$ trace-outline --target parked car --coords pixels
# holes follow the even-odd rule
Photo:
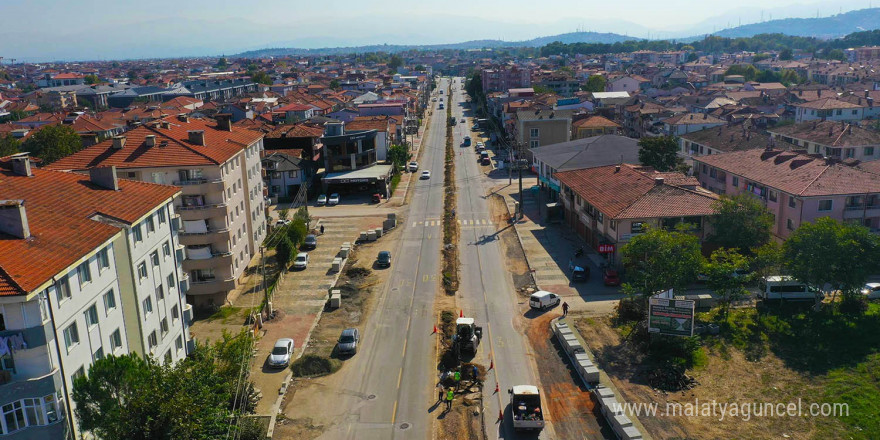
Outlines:
[[[576,265],[572,267],[572,274],[571,279],[573,282],[582,281],[588,281],[590,273],[589,268],[585,267],[577,266]]]
[[[318,196],[316,204],[318,205],[316,206],[322,206],[326,204],[327,202],[327,196],[326,194],[322,194]]]
[[[332,194],[331,194],[327,202],[328,206],[334,206],[338,204],[340,200],[340,197],[338,193],[334,193]]]
[[[371,197],[371,202],[374,203],[381,203],[382,196],[378,193],[374,193]]]
[[[312,234],[310,234],[305,237],[303,244],[303,248],[306,249],[315,249],[317,246],[317,240],[316,235]]]
[[[868,283],[862,288],[861,292],[866,298],[871,299],[875,299],[880,298],[880,283]]]
[[[295,344],[293,339],[287,338],[281,338],[276,341],[272,350],[268,357],[267,362],[268,366],[273,367],[278,367],[283,368],[289,366]]]
[[[529,303],[530,307],[536,309],[544,309],[556,306],[560,303],[561,299],[559,296],[553,293],[545,291],[537,291],[530,296]]]
[[[417,161],[411,161],[408,165],[408,169],[410,172],[414,172],[418,170],[419,165]]]
[[[603,281],[604,285],[609,286],[619,286],[621,282],[619,276],[618,272],[615,270],[606,268],[603,273]]]
[[[377,258],[377,267],[391,267],[391,251],[379,251]]]
[[[274,226],[279,227],[286,225],[290,223],[290,220],[288,219],[279,219]]]
[[[460,121],[460,123],[465,123],[466,121],[466,119],[465,118],[461,118]]]
[[[306,269],[309,261],[309,253],[301,252],[296,255],[293,266],[296,269]]]
[[[359,331],[355,328],[347,328],[342,331],[337,343],[337,352],[340,354],[356,354],[359,340]]]
[[[431,174],[429,170],[424,170],[421,175],[421,179],[430,179],[431,175]]]

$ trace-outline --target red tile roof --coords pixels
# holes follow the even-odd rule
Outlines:
[[[860,108],[865,107],[834,98],[825,98],[817,100],[794,105],[803,108],[825,110],[826,109],[845,109]]]
[[[718,196],[701,188],[695,179],[676,173],[657,173],[633,165],[623,164],[618,171],[616,165],[560,172],[554,175],[558,180],[611,219],[632,219],[712,215],[714,211],[712,205]],[[655,179],[661,177],[665,180],[663,184],[658,184]]]
[[[125,133],[126,141],[124,147],[118,150],[112,148],[113,140],[111,139],[87,148],[53,163],[46,168],[57,170],[83,170],[94,167],[114,165],[118,168],[140,168],[209,165],[218,165],[224,163],[236,154],[262,137],[262,133],[233,125],[231,132],[218,129],[214,123],[206,120],[190,118],[187,123],[174,118],[170,117],[163,119],[170,124],[169,128],[163,128],[158,124],[140,127]],[[194,130],[204,130],[205,146],[198,145],[190,142],[188,132]],[[152,147],[145,146],[146,135],[155,135],[156,146]]]
[[[18,176],[4,166],[0,168],[0,200],[24,200],[31,238],[20,239],[0,233],[0,296],[29,293],[120,232],[118,227],[91,219],[97,213],[128,224],[133,223],[180,193],[181,188],[119,179],[119,192],[102,189],[90,183],[89,177],[79,174],[33,169],[33,177]]]
[[[576,121],[572,124],[573,128],[597,128],[604,127],[619,128],[620,125],[602,116],[598,115],[594,115],[587,118]]]

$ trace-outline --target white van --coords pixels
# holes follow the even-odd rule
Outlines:
[[[530,296],[529,304],[531,308],[538,309],[542,309],[549,308],[555,306],[559,304],[561,300],[559,296],[553,293],[545,291],[537,291]]]
[[[799,281],[789,276],[769,276],[762,279],[760,286],[760,297],[765,300],[814,300],[822,297],[822,293],[817,289]]]

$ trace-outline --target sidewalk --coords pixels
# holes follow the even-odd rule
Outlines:
[[[405,202],[411,181],[417,178],[418,173],[402,172],[401,179],[391,198],[386,202],[389,206],[396,207],[402,206]],[[419,128],[418,133],[413,137],[412,144],[410,151],[412,155],[412,160],[418,161],[423,140],[427,131],[427,127],[432,121],[434,116],[433,112],[427,113],[422,124]]]
[[[537,177],[529,173],[529,177],[523,176],[523,209],[524,217],[514,224],[536,284],[539,289],[559,294],[570,306],[572,311],[583,312],[599,315],[611,312],[622,295],[617,288],[604,286],[600,269],[601,257],[563,224],[547,224],[541,221],[537,191],[530,188],[537,185]],[[499,175],[494,179],[497,184],[491,191],[503,196],[511,213],[515,213],[515,203],[518,199],[519,184],[515,177],[510,185],[505,172],[503,178]],[[591,273],[589,281],[581,283],[571,283],[567,268],[570,263],[588,267]],[[577,258],[573,255],[581,246],[586,254]]]

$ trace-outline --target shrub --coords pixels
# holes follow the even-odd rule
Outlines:
[[[331,359],[312,354],[306,354],[299,359],[293,362],[290,367],[295,377],[310,377],[323,375],[331,373],[335,371],[339,368],[338,361],[335,362]]]

